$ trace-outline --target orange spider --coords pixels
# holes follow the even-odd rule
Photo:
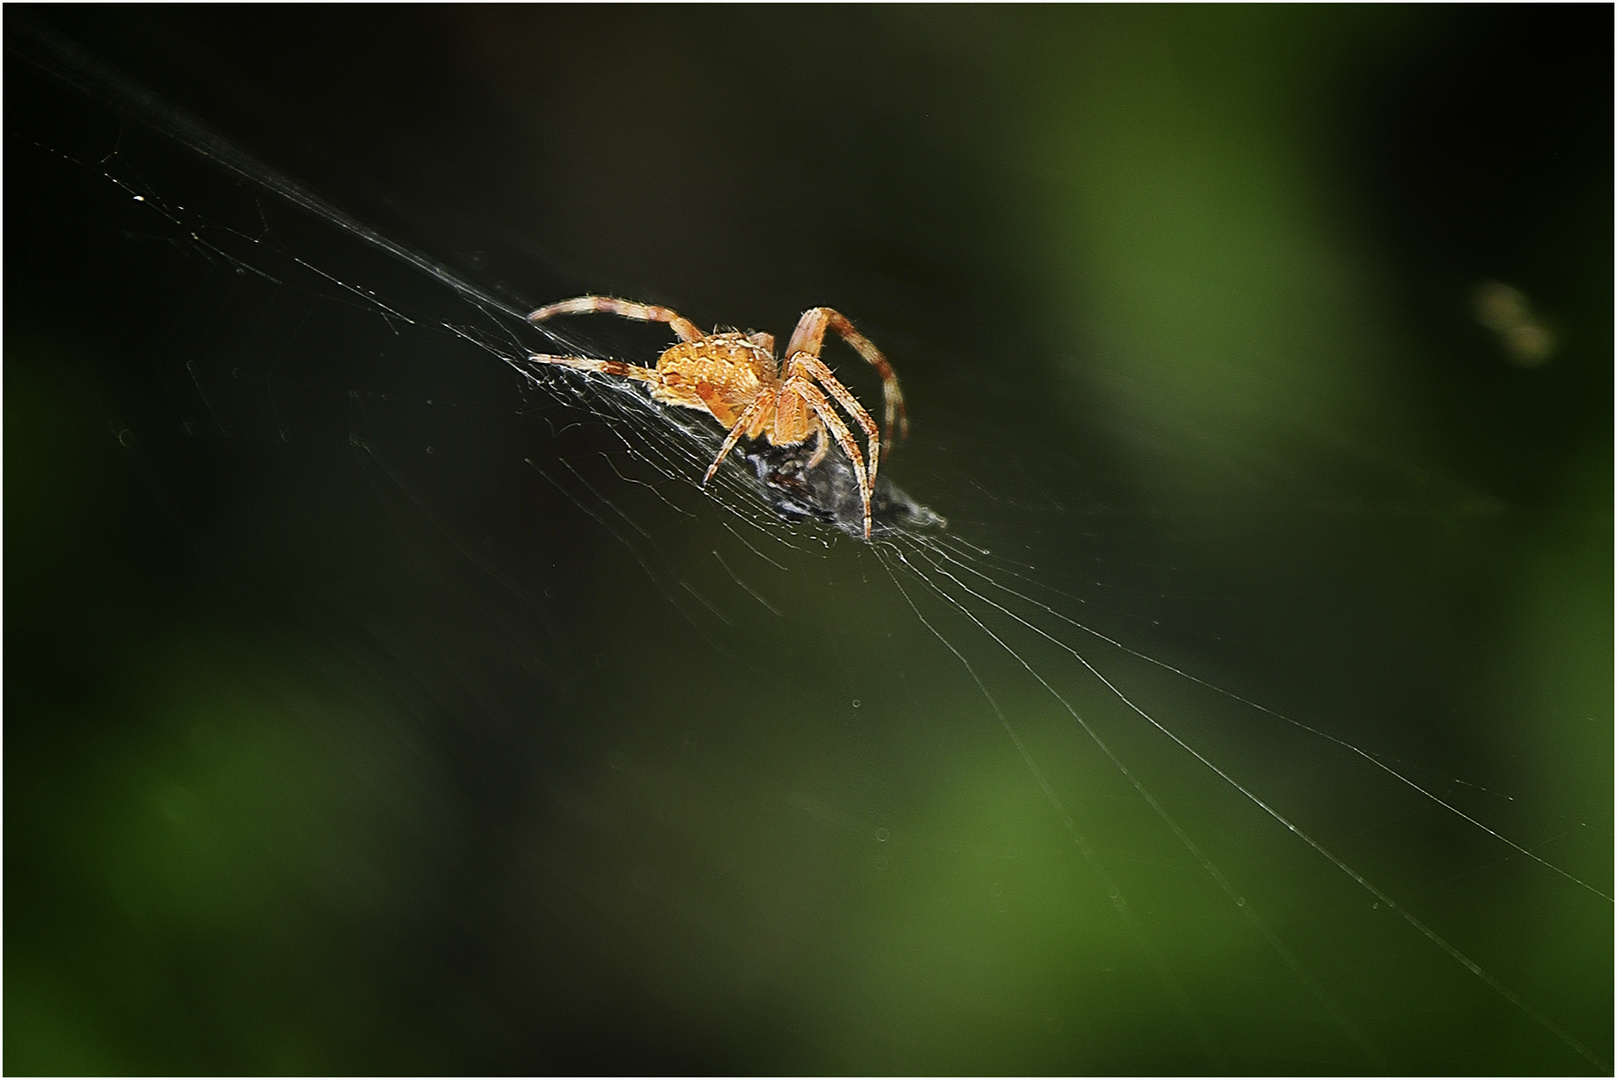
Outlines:
[[[741,437],[762,437],[777,446],[796,446],[815,436],[818,443],[806,467],[818,465],[828,452],[827,432],[838,441],[851,461],[863,500],[865,539],[871,534],[871,503],[881,447],[875,421],[818,356],[826,330],[831,328],[875,368],[883,380],[886,443],[890,450],[895,415],[905,438],[909,429],[897,375],[878,349],[836,311],[819,306],[803,313],[787,346],[784,365],[774,357],[774,338],[770,333],[727,331],[706,335],[672,309],[599,296],[583,296],[540,307],[527,317],[534,324],[559,314],[610,313],[635,320],[666,323],[681,340],[661,354],[654,368],[592,358],[535,354],[528,359],[649,382],[654,400],[706,412],[729,430],[703,481],[705,485]],[[859,424],[868,438],[868,467],[847,424],[833,409],[827,393]]]

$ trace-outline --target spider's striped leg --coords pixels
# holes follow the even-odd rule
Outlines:
[[[749,427],[760,424],[768,408],[775,406],[775,395],[771,393],[760,393],[736,421],[728,433],[717,455],[704,476],[703,481],[704,486],[712,478],[719,466],[743,434],[748,433]]]
[[[804,311],[786,348],[785,356],[789,358],[800,352],[819,358],[825,331],[829,328],[837,333],[869,363],[876,369],[883,381],[884,405],[884,442],[891,449],[895,416],[898,421],[901,437],[908,438],[907,411],[898,379],[891,365],[876,346],[856,330],[848,319],[831,308],[819,307]]]
[[[866,471],[864,461],[850,430],[818,387],[804,375],[793,375],[782,384],[780,394],[794,393],[810,406],[820,420],[832,433],[850,459],[860,491],[863,507],[864,536],[868,541],[872,532],[871,501],[873,493],[873,483]]]
[[[697,327],[672,309],[602,296],[587,295],[553,303],[537,309],[528,316],[528,322],[539,323],[556,315],[573,314],[608,313],[639,321],[666,323],[683,342],[697,340],[706,336]]]
[[[873,420],[864,408],[822,361],[803,352],[795,356],[788,364],[787,377],[800,374],[821,384],[861,427],[867,436],[869,457],[868,464],[869,479],[872,490],[878,472],[881,444],[878,430]]]
[[[570,367],[576,369],[603,373],[650,383],[656,386],[663,385],[663,376],[656,368],[648,368],[616,361],[582,357],[539,354],[529,354],[527,358],[531,361]]]

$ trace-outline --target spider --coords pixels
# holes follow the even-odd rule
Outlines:
[[[708,482],[741,437],[763,438],[777,447],[799,446],[813,437],[817,443],[806,468],[817,466],[828,452],[827,432],[840,444],[852,464],[863,505],[864,536],[871,535],[871,503],[882,444],[872,417],[818,356],[827,328],[837,333],[877,370],[883,380],[886,446],[891,449],[895,416],[902,436],[908,436],[907,414],[896,374],[879,350],[834,309],[819,307],[804,311],[786,348],[784,364],[774,356],[774,336],[765,332],[725,331],[707,335],[672,309],[601,296],[583,296],[543,306],[527,316],[535,324],[560,314],[611,313],[637,321],[667,323],[680,340],[661,354],[653,368],[594,358],[533,354],[529,360],[625,377],[650,384],[652,399],[705,412],[729,430],[702,483]],[[832,407],[832,399],[858,423],[868,439],[868,467],[848,425]]]

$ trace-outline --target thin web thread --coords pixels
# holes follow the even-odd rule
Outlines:
[[[1014,612],[964,585],[954,576],[932,564],[936,570],[968,594],[999,611],[1073,656],[1116,698],[1240,794],[1287,829],[1461,965],[1595,1067],[1604,1068],[1584,1044],[1481,967],[1477,963],[1373,883],[1134,702],[1075,649]],[[934,584],[932,588],[965,614],[1022,665],[1067,710],[1213,876],[1218,883],[1244,910],[1251,911],[1229,884],[1099,738],[1077,712],[1026,661],[965,608]],[[1285,957],[1290,955],[1258,919],[1257,924]],[[930,584],[930,579],[905,558],[904,563],[924,581]],[[918,539],[911,546],[918,553],[927,549]],[[1333,1003],[1328,1006],[1334,1015],[1347,1019]],[[1351,1023],[1346,1028],[1360,1042]]]

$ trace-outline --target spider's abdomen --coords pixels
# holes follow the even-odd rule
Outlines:
[[[653,391],[653,396],[671,403],[707,409],[724,425],[731,425],[760,394],[773,387],[776,380],[774,358],[740,333],[725,333],[674,345],[662,354],[657,363],[657,370],[662,377],[663,389]]]

